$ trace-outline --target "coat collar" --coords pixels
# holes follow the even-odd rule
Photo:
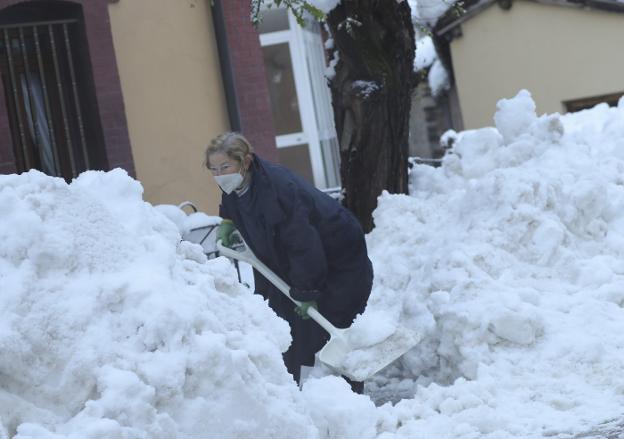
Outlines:
[[[264,218],[268,225],[274,225],[283,221],[287,217],[278,200],[277,191],[271,178],[270,173],[273,165],[254,154],[254,158],[251,164],[251,172],[250,194],[253,203],[259,203]],[[230,194],[223,194],[223,200],[231,205],[235,205],[237,195],[233,192]]]

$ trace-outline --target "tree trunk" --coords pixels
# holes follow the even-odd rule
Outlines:
[[[407,185],[409,116],[412,87],[412,76],[415,51],[415,41],[410,9],[407,1],[387,0],[344,0],[328,15],[327,21],[339,60],[335,67],[335,75],[330,81],[336,128],[340,145],[341,167],[340,171],[344,194],[343,204],[356,215],[367,233],[374,227],[372,213],[377,205],[377,198],[383,190],[395,193],[407,193]]]

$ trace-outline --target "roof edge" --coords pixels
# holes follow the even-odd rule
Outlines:
[[[448,34],[465,22],[477,15],[495,3],[501,0],[476,0],[466,8],[466,12],[459,17],[452,17],[452,10],[446,13],[438,22],[433,31],[436,36],[441,37],[451,40],[455,33]],[[578,9],[582,9],[599,10],[609,12],[624,13],[624,3],[616,0],[525,0],[535,3],[547,5],[561,6]],[[512,0],[506,0],[511,3]]]

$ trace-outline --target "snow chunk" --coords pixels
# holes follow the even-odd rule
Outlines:
[[[436,61],[438,57],[434,45],[432,38],[429,35],[416,41],[416,51],[414,63],[414,71],[418,71],[422,69],[430,66]]]
[[[526,318],[516,313],[509,312],[507,313],[503,313],[497,317],[492,322],[492,331],[501,338],[517,344],[530,345],[535,341],[537,334],[541,328],[541,325],[537,322]]]
[[[526,90],[521,90],[513,99],[502,99],[497,104],[497,111],[494,117],[494,121],[506,144],[512,143],[515,140],[522,134],[527,131],[533,122],[537,119],[535,102],[533,100],[530,93]]]
[[[431,68],[428,75],[428,79],[429,83],[433,96],[437,96],[443,91],[447,90],[450,86],[450,82],[448,74],[442,63],[439,59],[436,59]]]
[[[353,91],[363,98],[366,99],[375,93],[380,89],[380,84],[374,81],[357,80],[353,82],[352,87]]]
[[[365,396],[354,394],[347,383],[343,379],[335,377],[327,377],[319,379],[309,380],[303,385],[303,396],[311,404],[312,410],[311,415],[320,431],[327,432],[326,438],[331,439],[352,438],[371,439],[377,437],[377,422],[379,415],[376,410],[375,406],[369,398]]]

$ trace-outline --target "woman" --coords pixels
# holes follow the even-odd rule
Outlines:
[[[219,228],[217,239],[221,239],[223,245],[231,246],[236,228],[256,256],[291,287],[290,293],[293,298],[304,303],[299,307],[294,307],[292,302],[258,272],[254,271],[255,292],[263,295],[276,314],[289,322],[293,341],[283,358],[288,370],[299,383],[301,365],[313,366],[314,354],[324,346],[329,336],[319,325],[307,316],[307,307],[314,306],[336,326],[342,328],[348,327],[359,313],[363,312],[371,290],[373,277],[372,265],[368,257],[363,231],[354,216],[336,201],[282,166],[268,162],[255,155],[250,144],[241,134],[229,132],[216,137],[206,149],[206,165],[223,191],[220,214],[224,219]],[[364,384],[349,381],[354,390],[361,393]]]

